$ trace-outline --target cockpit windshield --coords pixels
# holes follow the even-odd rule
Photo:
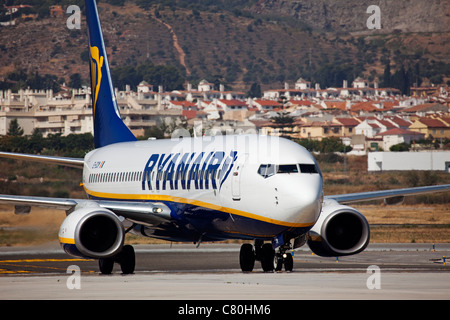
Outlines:
[[[280,165],[270,164],[262,164],[258,169],[258,174],[265,178],[268,178],[276,174],[295,174],[299,173],[314,174],[320,174],[318,167],[314,164],[284,164]]]
[[[297,173],[299,172],[298,167],[296,164],[290,164],[286,165],[278,165],[277,174],[280,173]]]

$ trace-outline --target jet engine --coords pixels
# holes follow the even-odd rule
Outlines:
[[[320,256],[342,256],[356,254],[364,250],[368,245],[370,237],[370,230],[369,225],[366,219],[360,212],[353,208],[345,205],[340,204],[334,200],[327,199],[324,202],[321,215],[313,227],[308,233],[307,241],[308,245],[313,252]]]
[[[109,210],[97,206],[95,207],[88,207],[76,210],[67,216],[63,222],[59,231],[59,239],[62,247],[67,253],[74,256],[101,259],[111,257],[120,252],[123,246],[125,232],[122,224],[118,216]]]

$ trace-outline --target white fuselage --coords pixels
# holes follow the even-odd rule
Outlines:
[[[187,138],[167,140],[154,140],[120,143],[94,150],[86,156],[83,177],[84,189],[93,198],[135,201],[160,201],[173,204],[188,205],[192,216],[194,211],[193,207],[205,209],[202,218],[207,219],[207,211],[229,215],[234,222],[236,218],[245,218],[286,228],[311,228],[319,217],[322,201],[322,177],[314,159],[307,150],[295,143],[285,139],[275,137],[255,135],[228,136],[197,138]],[[240,225],[238,232],[227,223],[226,232],[245,233]],[[180,217],[182,208],[187,208],[180,206],[173,209],[173,217]],[[252,230],[248,235],[258,235],[258,231]],[[217,215],[211,215],[209,219],[218,219]],[[276,235],[267,233],[268,238]]]

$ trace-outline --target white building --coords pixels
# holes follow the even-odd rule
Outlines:
[[[365,88],[369,87],[368,81],[361,78],[362,77],[358,77],[353,81],[352,86],[353,84],[353,88]]]
[[[425,138],[425,134],[414,131],[407,130],[399,128],[394,128],[379,134],[383,139],[383,150],[388,151],[391,146],[402,143],[410,144],[414,141],[422,140]]]
[[[296,81],[295,85],[295,89],[299,90],[303,90],[310,89],[311,87],[311,82],[307,81],[302,78],[300,78]]]
[[[428,170],[445,171],[450,173],[450,151],[427,151],[423,152],[368,152],[368,171],[391,171],[414,170]]]
[[[9,90],[5,92],[0,91],[0,135],[6,135],[12,120],[16,119],[26,135],[31,135],[34,129],[38,129],[45,138],[50,134],[60,134],[65,135],[87,133],[93,133],[93,118],[91,104],[90,88],[74,90],[60,93],[54,96],[51,90],[43,91],[29,90],[21,90],[17,93],[13,93]],[[162,94],[149,92],[116,91],[117,103],[124,122],[136,136],[142,135],[145,129],[163,121],[167,122],[181,117],[182,110],[164,109],[161,103]]]
[[[198,85],[198,91],[202,92],[206,91],[210,91],[214,90],[214,84],[209,82],[205,80],[201,80]]]

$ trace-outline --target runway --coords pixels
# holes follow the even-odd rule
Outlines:
[[[123,276],[118,265],[111,276],[99,275],[96,260],[74,259],[64,253],[57,246],[17,248],[0,248],[0,299],[99,299],[200,300],[277,300],[328,299],[450,299],[450,266],[444,262],[444,256],[450,256],[450,244],[436,244],[434,252],[431,244],[372,244],[362,253],[352,256],[336,258],[325,258],[314,255],[306,248],[294,251],[294,272],[263,273],[257,261],[253,273],[241,273],[238,260],[240,244],[203,244],[198,248],[191,244],[175,244],[171,245],[136,245],[136,274]]]

